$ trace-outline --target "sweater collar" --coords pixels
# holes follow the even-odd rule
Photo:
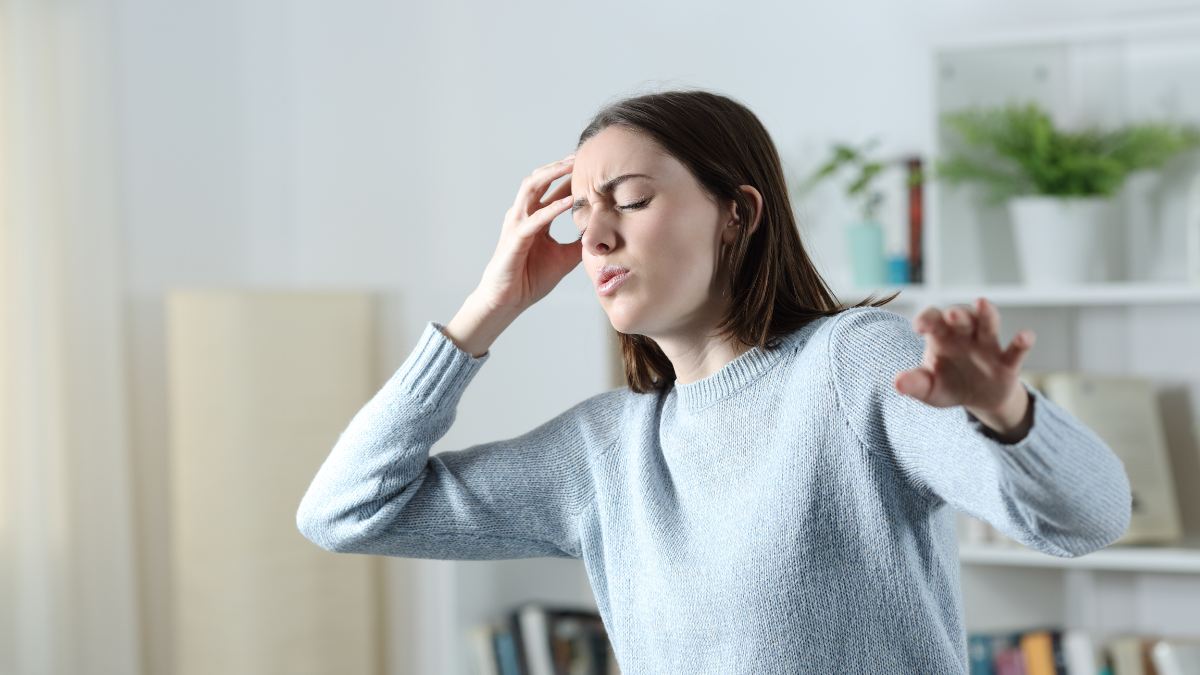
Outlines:
[[[769,371],[779,362],[804,344],[813,331],[826,317],[820,317],[800,329],[782,338],[776,348],[768,350],[756,346],[740,355],[713,374],[695,382],[685,384],[675,383],[672,390],[680,407],[684,409],[697,409],[716,402],[745,388]]]

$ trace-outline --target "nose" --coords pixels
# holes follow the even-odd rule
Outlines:
[[[618,246],[619,234],[614,226],[614,220],[607,209],[596,209],[589,216],[589,220],[582,238],[583,250],[592,255],[604,255],[610,253]]]

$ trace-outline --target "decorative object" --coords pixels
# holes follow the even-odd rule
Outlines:
[[[1103,197],[1060,197],[1039,195],[1015,197],[1008,200],[1008,208],[1014,229],[1018,261],[1024,282],[1035,285],[1062,285],[1084,282],[1104,281],[1109,278],[1108,253],[1105,246],[1107,238],[1117,228],[1120,213],[1115,200]]]
[[[1068,284],[1108,279],[1106,241],[1118,223],[1113,199],[1130,173],[1141,169],[1160,168],[1175,156],[1200,145],[1200,132],[1191,127],[1166,123],[1147,123],[1111,130],[1089,129],[1071,132],[1056,128],[1048,113],[1035,104],[1012,104],[999,108],[974,108],[943,116],[944,124],[958,135],[952,154],[938,164],[938,175],[952,184],[977,183],[988,189],[991,203],[1008,202],[1016,239],[1020,267],[1026,283],[1038,285]]]
[[[1192,177],[1189,189],[1186,211],[1186,257],[1188,281],[1194,284],[1200,284],[1200,173]]]
[[[871,154],[878,142],[871,140],[858,147],[843,143],[833,144],[831,155],[818,169],[801,184],[800,191],[807,192],[823,181],[841,173],[849,173],[849,180],[845,187],[846,197],[857,205],[861,220],[847,229],[847,241],[854,285],[858,287],[870,287],[893,283],[908,283],[908,264],[904,266],[905,277],[899,280],[896,273],[900,268],[891,264],[885,254],[886,246],[885,229],[880,217],[881,208],[892,200],[899,201],[911,191],[906,188],[895,195],[885,191],[885,177],[893,163],[872,158]],[[919,180],[919,175],[909,170],[907,174],[897,172],[898,175],[907,175],[907,181]]]

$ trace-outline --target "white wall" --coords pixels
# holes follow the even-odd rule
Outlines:
[[[494,246],[497,229],[519,181],[531,169],[567,154],[590,114],[611,97],[649,86],[700,85],[733,94],[760,114],[794,173],[808,168],[830,138],[860,140],[878,134],[892,150],[923,151],[932,147],[931,48],[937,42],[965,34],[1096,17],[1200,7],[1200,2],[1175,0],[863,0],[839,2],[467,2],[220,0],[184,3],[119,0],[118,30],[127,289],[135,404],[143,594],[149,673],[168,673],[169,640],[162,292],[176,286],[337,286],[375,289],[386,296],[384,374],[397,366],[428,319],[447,321],[474,285]],[[603,320],[582,274],[575,271],[550,298],[519,321],[493,349],[493,358],[464,399],[457,423],[442,445],[454,447],[522,432],[604,387]],[[845,208],[825,198],[800,210],[814,255],[834,278],[845,276],[836,224]],[[425,640],[418,640],[424,672],[451,672]],[[448,567],[424,566],[435,577]],[[400,591],[419,597],[428,587]],[[424,624],[420,636],[439,634]]]

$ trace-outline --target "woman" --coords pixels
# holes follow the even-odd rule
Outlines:
[[[801,247],[776,149],[753,113],[728,98],[704,92],[671,92],[624,100],[602,111],[583,133],[575,155],[536,170],[523,182],[479,286],[445,328],[431,323],[410,358],[345,430],[302,502],[297,522],[306,536],[328,550],[413,557],[479,559],[553,556],[582,558],[624,673],[967,673],[967,659],[959,585],[954,509],[983,519],[1029,547],[1060,557],[1085,554],[1117,539],[1128,525],[1131,493],[1121,464],[1096,435],[1016,378],[1034,335],[1022,330],[1006,350],[997,341],[999,314],[989,302],[922,312],[913,323],[875,306],[839,307]],[[628,387],[593,397],[523,437],[428,457],[428,449],[452,424],[457,402],[497,336],[525,309],[544,296],[581,260],[622,343]],[[561,245],[547,234],[551,221],[569,208],[581,233],[579,241]]]

